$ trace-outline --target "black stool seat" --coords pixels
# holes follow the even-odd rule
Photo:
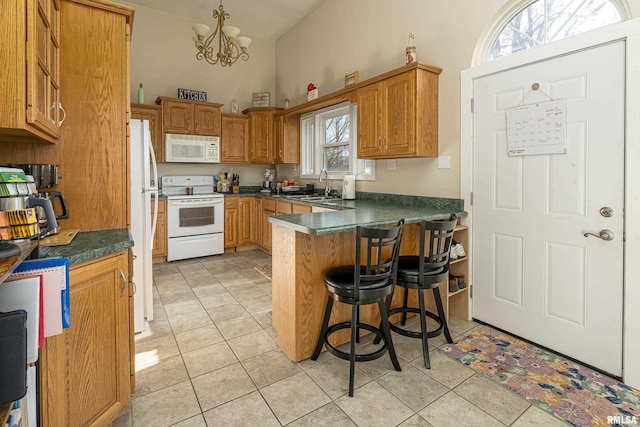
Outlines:
[[[355,264],[332,267],[326,271],[323,278],[326,287],[329,292],[322,325],[317,344],[311,359],[317,360],[324,344],[329,352],[339,358],[350,361],[349,396],[353,396],[355,369],[355,362],[374,360],[381,357],[388,351],[392,364],[397,371],[401,370],[393,345],[385,302],[385,297],[392,296],[399,255],[400,242],[404,220],[400,220],[394,228],[376,228],[356,227],[356,245]],[[355,344],[359,339],[359,329],[364,329],[373,333],[378,342],[383,341],[383,345],[373,352],[362,354],[355,354]],[[352,306],[352,315],[350,321],[328,326],[334,301],[338,301]],[[380,328],[360,321],[359,306],[378,303],[381,319]],[[338,349],[329,342],[329,336],[342,329],[351,329],[350,351],[346,352]]]
[[[364,305],[373,303],[382,298],[384,298],[393,292],[393,287],[389,286],[388,279],[379,280],[370,282],[365,285],[361,285],[359,289],[359,298],[356,298],[354,279],[354,265],[344,265],[333,267],[326,271],[324,275],[324,282],[329,292],[333,294],[335,300],[349,304]],[[365,274],[365,269],[361,267],[361,274]]]
[[[430,370],[428,339],[444,333],[448,343],[453,343],[448,327],[439,290],[439,283],[448,280],[449,270],[449,255],[453,233],[457,221],[454,215],[447,221],[421,221],[421,228],[419,255],[403,256],[399,257],[396,286],[405,287],[403,306],[398,308],[390,309],[392,296],[387,296],[386,305],[390,316],[397,313],[402,313],[401,325],[405,326],[407,313],[415,313],[419,315],[421,328],[419,332],[407,330],[393,324],[390,325],[390,329],[402,335],[422,340],[424,362],[426,368]],[[438,314],[425,310],[424,290],[432,290]],[[419,307],[407,307],[409,288],[418,290]],[[428,331],[426,321],[427,317],[436,321],[437,326],[433,331]],[[380,342],[379,338],[375,337],[374,343]]]

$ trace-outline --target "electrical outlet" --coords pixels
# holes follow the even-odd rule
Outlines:
[[[439,156],[438,159],[438,168],[441,169],[450,169],[451,165],[450,156]]]
[[[296,164],[292,164],[291,167],[291,171],[295,171],[297,170],[297,166]]]
[[[390,170],[396,170],[397,168],[397,163],[396,159],[391,159],[387,161],[387,169]]]

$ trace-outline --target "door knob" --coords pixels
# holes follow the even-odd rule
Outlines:
[[[594,236],[595,237],[599,238],[606,241],[610,241],[614,239],[615,237],[614,232],[608,229],[604,229],[599,232],[599,234],[591,233],[590,232],[584,233],[584,237]]]

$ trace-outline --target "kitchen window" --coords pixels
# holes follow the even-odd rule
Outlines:
[[[326,168],[329,179],[341,179],[346,175],[351,174],[356,175],[356,180],[375,180],[375,163],[371,160],[357,160],[357,104],[342,103],[338,105],[325,108],[302,116],[301,121],[301,178],[317,178],[322,170]]]

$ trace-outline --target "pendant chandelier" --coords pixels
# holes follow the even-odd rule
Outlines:
[[[233,26],[225,25],[225,20],[231,16],[225,11],[221,1],[218,10],[213,10],[213,19],[218,22],[215,29],[212,33],[209,26],[203,24],[193,23],[192,27],[197,36],[193,38],[197,50],[196,57],[199,60],[204,60],[211,65],[219,63],[223,66],[232,66],[240,57],[245,61],[249,59],[249,55],[246,50],[251,42],[250,38],[242,36],[238,37],[240,29]],[[218,49],[216,53],[215,49],[215,40],[218,36]]]

